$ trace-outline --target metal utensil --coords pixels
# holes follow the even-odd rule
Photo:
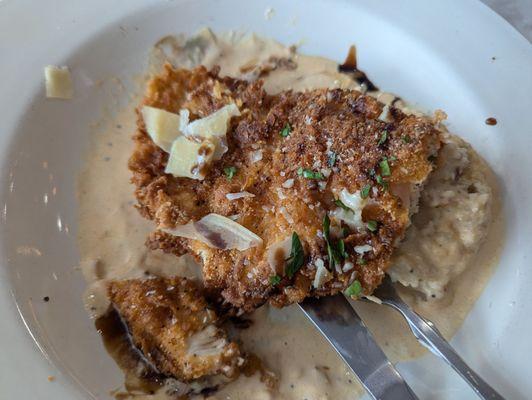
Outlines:
[[[373,295],[377,297],[385,304],[400,312],[404,317],[413,333],[419,342],[426,347],[433,353],[444,360],[455,369],[462,378],[467,381],[480,398],[494,400],[504,399],[502,396],[469,367],[444,338],[432,322],[422,317],[413,310],[401,299],[392,283],[390,278],[387,276],[381,284],[375,291]]]
[[[386,357],[356,312],[342,294],[318,299],[308,298],[299,305],[305,314],[325,337],[358,378],[373,399],[384,400],[397,400],[418,399],[398,372]]]

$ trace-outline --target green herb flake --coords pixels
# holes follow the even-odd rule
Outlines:
[[[356,280],[345,290],[344,294],[350,297],[357,297],[361,294],[362,290],[362,288],[361,283],[357,280]]]
[[[290,134],[292,129],[289,123],[287,123],[280,132],[280,136],[285,138],[289,136]]]
[[[381,175],[376,175],[375,178],[378,184],[382,186],[385,191],[388,187],[388,182],[383,179]]]
[[[286,275],[291,279],[294,275],[301,267],[304,263],[304,253],[302,245],[298,235],[296,232],[293,232],[292,237],[291,251],[290,256],[287,260],[286,271]]]
[[[352,211],[350,212],[354,211],[352,210],[341,201],[340,199],[336,199],[333,203],[339,207],[340,207],[346,211]]]
[[[397,160],[397,157],[392,155],[392,157],[391,155],[388,159],[393,162]]]
[[[388,133],[385,129],[381,134],[381,136],[377,144],[379,146],[383,144],[387,141],[388,137]]]
[[[401,138],[404,143],[408,143],[407,144],[412,142],[412,140],[410,136],[408,135],[403,135],[405,136],[401,136],[403,137]]]
[[[349,230],[348,228],[344,226],[343,228],[342,226],[342,236],[345,238],[349,236]]]
[[[377,221],[371,220],[367,222],[366,225],[369,231],[374,232],[377,230],[378,225]]]
[[[281,277],[278,275],[273,275],[269,277],[269,281],[272,286],[274,286],[278,285],[281,281]]]
[[[348,255],[345,249],[345,243],[343,240],[339,240],[337,244],[337,250],[339,254],[343,259],[347,259],[348,257]]]
[[[381,160],[379,164],[381,171],[381,175],[384,176],[390,176],[391,174],[391,170],[387,158],[385,158]]]
[[[232,179],[236,173],[237,172],[237,168],[233,166],[229,166],[224,168],[224,173],[226,176],[228,180],[232,180]]]
[[[371,185],[370,184],[366,184],[361,190],[360,193],[362,198],[364,199],[368,197],[370,193],[371,187]]]
[[[324,237],[327,242],[329,240],[330,230],[330,219],[328,215],[326,214],[323,220],[322,226],[323,230]]]
[[[334,268],[335,264],[340,264],[341,260],[340,256],[337,251],[332,244],[330,238],[330,217],[326,214],[323,220],[323,234],[326,242],[329,261],[329,265],[331,270]]]
[[[359,265],[363,265],[367,264],[367,262],[363,257],[359,257],[356,262]]]
[[[328,157],[328,165],[329,167],[333,167],[334,166],[336,162],[337,154],[333,151],[331,151]]]
[[[323,180],[324,178],[323,174],[321,172],[317,172],[309,169],[305,169],[301,167],[300,167],[297,172],[298,175],[303,177],[307,179]]]

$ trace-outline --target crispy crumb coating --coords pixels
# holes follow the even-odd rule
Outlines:
[[[393,107],[383,114],[384,106],[375,99],[353,90],[321,89],[304,92],[287,91],[273,96],[265,92],[260,81],[250,82],[219,76],[217,70],[207,71],[203,66],[193,70],[177,69],[166,65],[162,73],[150,81],[143,104],[175,112],[187,107],[193,119],[204,117],[231,102],[237,103],[242,115],[232,119],[227,135],[229,149],[222,159],[213,163],[204,181],[175,177],[164,173],[168,155],[154,144],[146,132],[142,118],[138,117],[138,130],[134,137],[136,146],[129,162],[141,214],[161,227],[172,227],[197,220],[210,213],[238,217],[237,221],[263,239],[263,245],[243,251],[214,249],[196,241],[175,237],[156,229],[148,240],[148,247],[178,254],[192,252],[202,263],[205,283],[208,288],[219,291],[226,301],[241,309],[250,310],[267,302],[279,307],[301,301],[308,296],[321,296],[341,292],[356,279],[361,282],[364,294],[370,294],[384,276],[394,247],[404,235],[414,209],[416,194],[433,168],[431,158],[437,154],[441,144],[440,133],[431,119],[406,114]],[[336,208],[335,201],[343,189],[353,194],[367,186],[371,188],[362,215],[364,221],[377,221],[377,230],[351,230],[344,239],[347,262],[355,265],[345,272],[340,268],[332,269],[333,278],[317,289],[312,285],[318,260],[328,260],[322,225],[324,216]],[[268,247],[288,237],[294,232],[299,235],[305,254],[303,265],[292,278],[281,275],[280,283],[272,285],[270,279],[275,273],[268,261]],[[256,196],[230,201],[225,195],[246,190]],[[302,168],[322,175],[319,179],[308,179],[300,173]],[[230,181],[223,173],[225,167],[237,167],[237,173]],[[367,244],[373,248],[361,257],[354,248]],[[392,174],[388,177],[380,164],[386,158]],[[279,132],[289,124],[291,133],[284,138]]]
[[[217,375],[224,375],[229,378],[236,377],[243,362],[237,343],[228,341],[224,332],[217,326],[218,320],[215,312],[208,305],[196,283],[185,278],[154,278],[145,280],[135,279],[110,282],[108,292],[112,303],[128,327],[133,342],[146,358],[160,372],[186,382]]]

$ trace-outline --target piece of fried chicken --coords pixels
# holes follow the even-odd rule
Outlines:
[[[227,134],[228,150],[221,159],[212,163],[204,180],[176,177],[164,172],[169,156],[150,139],[140,112],[135,140],[136,146],[129,162],[140,210],[143,216],[155,221],[159,229],[149,237],[148,246],[177,254],[191,252],[202,262],[205,286],[218,292],[233,306],[249,311],[267,302],[279,307],[301,301],[308,296],[323,296],[346,290],[351,295],[370,294],[381,281],[388,266],[393,249],[403,237],[410,222],[410,215],[416,210],[419,191],[433,167],[432,162],[440,147],[440,133],[431,119],[406,114],[393,107],[384,106],[375,99],[353,90],[321,89],[302,93],[289,91],[270,96],[263,90],[261,81],[251,82],[218,76],[218,70],[208,71],[202,66],[193,70],[175,69],[166,64],[163,72],[150,82],[142,104],[176,113],[184,109],[188,110],[192,120],[208,116],[228,104],[237,104],[241,115],[232,118]],[[263,243],[245,250],[229,249],[169,234],[167,230],[200,219],[212,213],[231,218],[261,238]]]
[[[160,373],[177,378],[180,381],[187,383],[200,380],[209,385],[217,385],[223,380],[222,376],[227,381],[235,378],[244,362],[237,344],[228,340],[224,332],[218,325],[218,319],[214,310],[209,307],[201,291],[194,281],[178,277],[170,279],[162,278],[121,280],[110,282],[108,291],[111,302],[127,326],[130,334],[135,345]]]

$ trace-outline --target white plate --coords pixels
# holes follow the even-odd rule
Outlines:
[[[107,398],[109,390],[121,384],[121,373],[103,350],[100,340],[82,307],[80,296],[84,286],[81,274],[73,269],[77,263],[75,178],[90,134],[89,123],[98,120],[117,97],[123,100],[125,92],[111,95],[114,87],[109,77],[120,77],[126,84],[145,64],[148,49],[164,34],[183,32],[190,33],[207,24],[216,30],[249,29],[289,44],[304,39],[301,51],[341,60],[352,41],[358,45],[360,64],[378,85],[428,109],[442,108],[449,114],[449,128],[469,140],[491,164],[500,178],[504,193],[504,211],[507,223],[506,243],[498,269],[453,342],[464,358],[509,399],[524,399],[532,390],[530,371],[532,312],[532,269],[529,265],[532,254],[532,191],[530,183],[532,135],[530,122],[532,110],[532,50],[529,43],[483,4],[471,1],[323,1],[319,0],[213,1],[98,0],[89,2],[61,0],[41,4],[28,0],[5,0],[0,3],[0,62],[2,123],[0,133],[1,182],[0,269],[0,399],[30,398],[59,399]],[[422,398],[465,399],[476,398],[448,367],[429,356],[399,366],[407,379]],[[48,64],[66,64],[72,68],[76,89],[75,99],[69,102],[45,100],[43,88],[43,67]],[[494,127],[483,124],[488,116],[495,116],[500,123]],[[87,84],[100,79],[108,79],[101,89]],[[270,21],[263,17],[268,6],[276,11]],[[42,296],[50,296],[51,302],[43,303]],[[57,377],[51,384],[47,379],[50,374]]]

